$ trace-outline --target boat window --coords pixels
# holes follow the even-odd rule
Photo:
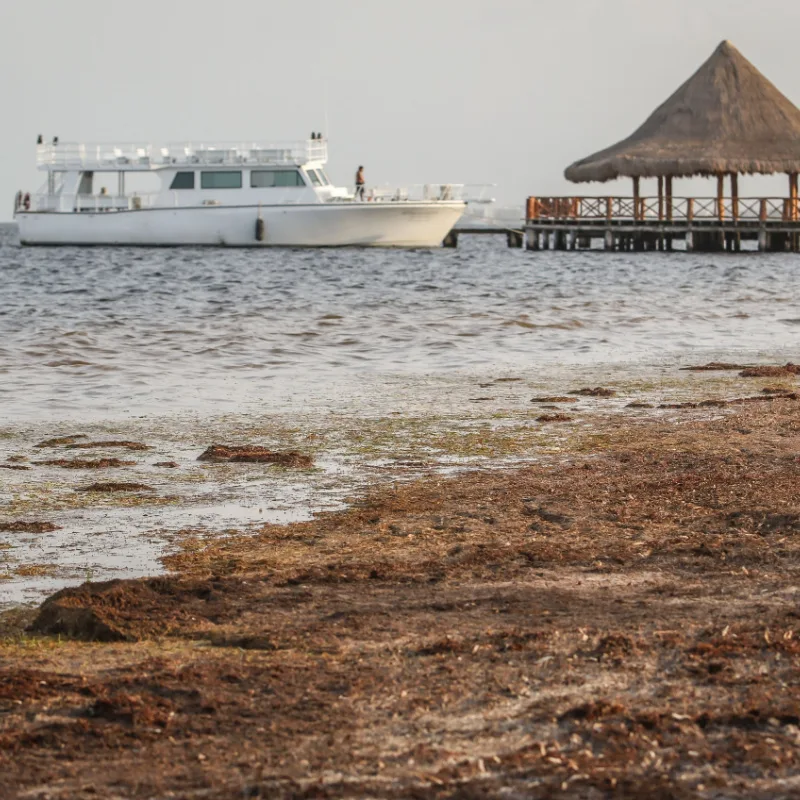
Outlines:
[[[254,188],[290,187],[305,186],[302,176],[298,170],[252,170],[250,174],[250,185]]]
[[[297,186],[299,187],[306,186],[302,176],[298,170],[284,170],[275,172],[275,186],[284,187],[290,187]]]
[[[242,175],[241,171],[203,171],[201,174],[201,189],[235,189],[242,188]]]
[[[250,174],[250,184],[252,188],[269,188],[275,186],[275,172],[272,170],[252,170]]]
[[[174,177],[170,187],[171,190],[182,189],[194,189],[195,181],[194,172],[177,172]]]
[[[331,185],[331,182],[327,175],[325,171],[321,169],[317,170],[317,171],[324,185]]]
[[[316,170],[312,169],[306,169],[307,173],[313,185],[318,186],[324,185]]]

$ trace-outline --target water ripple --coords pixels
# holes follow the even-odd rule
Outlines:
[[[458,250],[273,250],[78,248],[17,248],[13,226],[0,226],[0,266],[4,285],[0,297],[0,367],[3,410],[7,416],[46,416],[48,409],[97,406],[105,411],[183,408],[246,398],[261,402],[266,385],[276,377],[293,387],[339,379],[356,383],[363,373],[426,374],[453,370],[608,362],[648,362],[732,347],[758,354],[790,350],[799,343],[800,311],[797,258],[790,255],[531,253],[508,249],[495,240],[463,237]]]

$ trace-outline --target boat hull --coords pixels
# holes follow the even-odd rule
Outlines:
[[[344,203],[267,206],[214,206],[140,209],[121,211],[66,213],[62,212],[21,212],[16,215],[21,245],[220,246],[242,247],[249,246],[323,247],[348,246],[421,247],[438,247],[464,211],[465,205],[461,202]]]

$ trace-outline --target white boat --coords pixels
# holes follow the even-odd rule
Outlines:
[[[438,247],[465,210],[465,186],[452,184],[430,184],[400,189],[366,189],[358,198],[352,190],[333,186],[326,175],[327,141],[316,135],[304,141],[285,144],[239,143],[145,145],[44,143],[37,144],[37,166],[48,174],[46,183],[37,194],[18,193],[15,202],[15,216],[22,245],[245,246],[285,246],[304,247],[345,246]],[[152,192],[126,191],[126,184],[141,182],[142,174],[157,177],[161,187]],[[116,182],[115,192],[109,193],[104,184]]]

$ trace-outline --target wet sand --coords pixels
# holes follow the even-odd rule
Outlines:
[[[6,611],[0,680],[0,787],[11,797],[491,797],[685,797],[790,797],[798,792],[800,729],[798,573],[800,565],[800,408],[792,376],[770,393],[775,377],[717,384],[713,373],[700,373],[670,399],[616,389],[556,407],[575,420],[534,423],[537,436],[558,430],[545,457],[527,463],[448,474],[435,470],[398,482],[397,473],[352,497],[348,509],[318,514],[313,520],[176,537],[162,576],[141,580],[95,581],[64,590],[37,608]],[[574,386],[543,387],[543,396],[568,397]],[[522,428],[496,449],[513,453]],[[96,458],[105,453],[72,449],[68,458]],[[547,403],[531,404],[527,386],[531,424]],[[631,402],[669,408],[624,408]]]

